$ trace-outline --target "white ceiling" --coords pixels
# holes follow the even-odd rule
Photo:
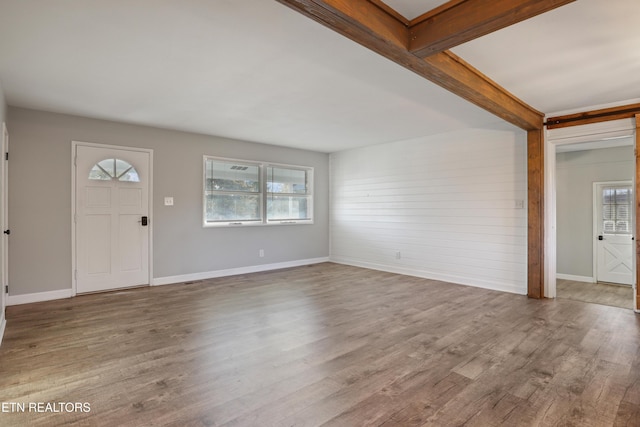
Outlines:
[[[385,3],[399,13],[405,18],[411,20],[447,2],[447,0],[385,0],[384,3]]]
[[[0,79],[9,105],[188,131],[327,152],[442,133],[472,127],[513,128],[497,118],[282,5],[273,0],[1,0],[0,5]],[[640,3],[636,0],[582,0],[453,49],[459,55],[538,110],[552,112],[640,98],[640,27],[633,22],[640,14]],[[389,0],[389,4],[408,18],[427,10],[409,8],[419,4],[431,9],[443,1]]]

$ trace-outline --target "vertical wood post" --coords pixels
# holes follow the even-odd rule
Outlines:
[[[640,239],[638,235],[640,231],[640,157],[638,151],[640,148],[640,114],[635,114],[635,151],[634,149],[635,156],[635,201],[635,236],[636,258],[636,287],[635,308],[640,309],[640,283]]]
[[[527,274],[528,296],[532,298],[544,298],[544,173],[544,141],[542,128],[527,131],[528,183],[528,270]]]

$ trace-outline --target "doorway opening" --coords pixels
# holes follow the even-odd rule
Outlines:
[[[633,247],[635,234],[634,183],[635,179],[634,128],[629,121],[624,120],[550,131],[547,146],[549,150],[547,175],[549,187],[547,243],[554,249],[549,251],[547,285],[547,296],[571,299],[630,309],[635,309],[635,260]]]

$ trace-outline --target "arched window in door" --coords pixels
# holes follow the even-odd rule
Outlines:
[[[93,166],[89,173],[89,180],[101,180],[103,181],[114,180],[126,182],[140,182],[138,173],[134,167],[129,163],[120,159],[111,158],[100,161]]]

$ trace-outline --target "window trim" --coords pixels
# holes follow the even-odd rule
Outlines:
[[[239,227],[291,225],[303,225],[314,224],[315,213],[314,208],[315,189],[314,176],[314,167],[270,162],[265,162],[223,157],[214,156],[203,154],[202,181],[202,222],[204,228],[227,227]],[[249,194],[259,194],[260,198],[260,220],[208,221],[207,220],[207,209],[206,202],[207,190],[206,186],[207,170],[206,168],[208,160],[230,163],[236,163],[247,166],[256,166],[259,170],[260,189],[259,193],[246,193]],[[270,194],[279,194],[267,191],[267,186],[268,170],[270,167],[305,171],[307,180],[307,193],[282,193],[283,196],[293,195],[304,196],[308,197],[308,203],[309,219],[273,220],[268,220],[267,203]]]

